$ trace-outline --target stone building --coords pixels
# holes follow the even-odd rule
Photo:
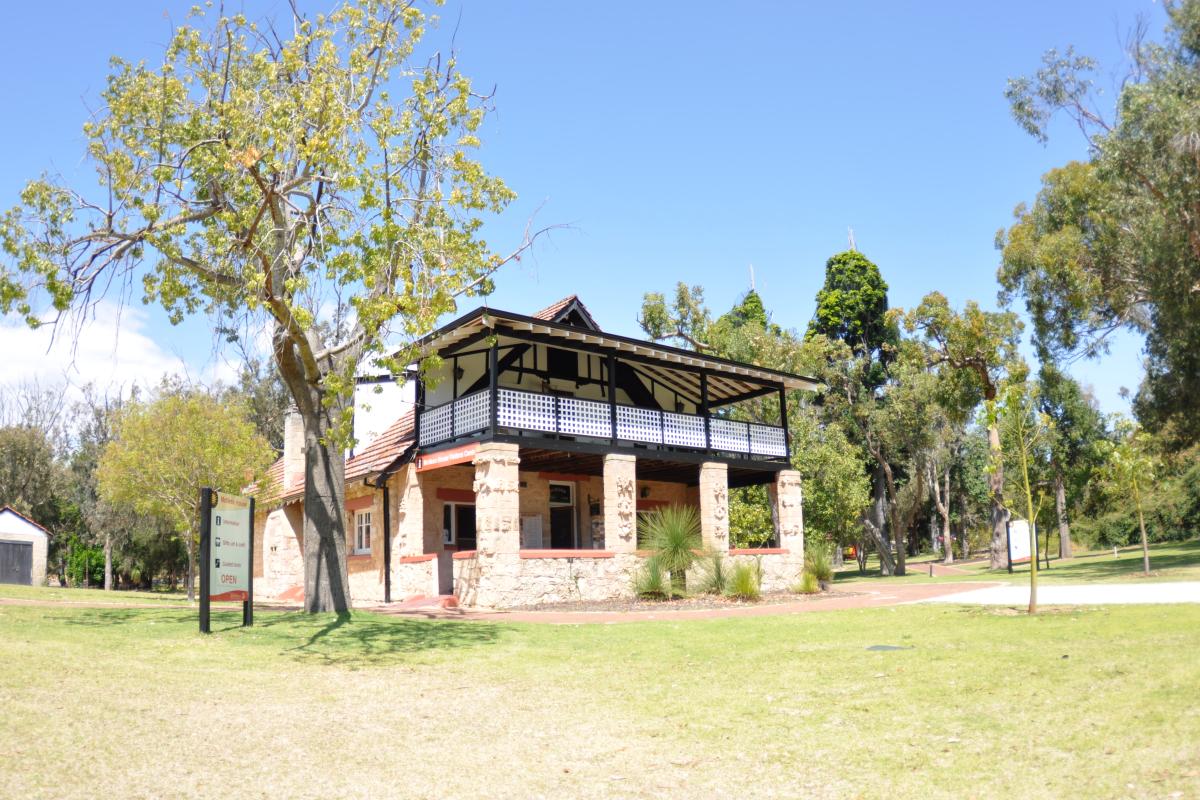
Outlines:
[[[792,586],[803,565],[804,530],[799,475],[790,469],[785,392],[814,386],[812,379],[603,332],[577,297],[569,297],[532,316],[479,307],[423,339],[423,351],[441,357],[439,366],[417,381],[408,402],[397,402],[397,422],[346,461],[346,521],[350,592],[354,600],[392,601],[453,594],[462,605],[508,607],[569,600],[599,600],[630,594],[633,574],[647,554],[638,551],[637,515],[668,504],[688,504],[699,508],[704,546],[738,559],[757,559],[766,591]],[[255,585],[258,594],[299,600],[303,590],[301,543],[304,460],[298,419],[288,419],[284,456],[270,469],[278,497],[272,505],[261,504],[256,523]],[[767,483],[776,530],[772,546],[750,550],[730,549],[728,509],[729,488]],[[775,395],[781,412],[773,424],[739,421],[729,415],[736,404]]]

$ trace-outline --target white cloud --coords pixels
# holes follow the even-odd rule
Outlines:
[[[142,309],[101,302],[91,317],[76,332],[64,326],[56,334],[48,327],[30,329],[18,318],[9,316],[0,321],[0,351],[3,355],[5,370],[0,382],[9,384],[33,380],[44,386],[66,383],[76,389],[92,382],[100,391],[120,389],[126,393],[135,384],[147,387],[155,386],[165,374],[189,374],[187,366],[181,357],[167,350],[149,334],[147,315]],[[220,363],[204,370],[214,376],[226,371]],[[192,370],[193,377],[202,377]]]

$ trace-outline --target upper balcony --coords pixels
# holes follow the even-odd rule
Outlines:
[[[787,459],[790,455],[785,430],[782,426],[745,422],[716,417],[675,412],[504,388],[498,388],[494,402],[490,389],[484,389],[428,409],[420,414],[418,446],[425,448],[486,433],[492,426],[492,407],[496,408],[495,426],[505,434],[521,436],[551,434],[579,441],[608,442],[616,448],[644,445],[758,458]]]
[[[777,469],[788,464],[790,454],[786,423],[786,390],[816,387],[811,379],[598,331],[582,304],[557,319],[530,317],[480,308],[427,338],[427,352],[441,359],[417,388],[417,443],[422,451],[455,442],[484,439],[508,439],[539,448],[633,453],[640,456],[752,462]],[[760,421],[733,420],[731,411],[747,403]]]

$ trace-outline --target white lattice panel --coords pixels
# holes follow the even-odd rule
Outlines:
[[[627,406],[617,406],[617,418],[618,438],[626,440],[651,443],[661,443],[661,412],[651,409],[646,409]]]
[[[554,407],[554,400],[553,396],[503,389],[498,389],[498,425],[525,430],[555,432]]]
[[[750,425],[751,454],[786,457],[787,453],[786,443],[783,429],[778,427],[759,425]]]
[[[749,444],[748,435],[748,427],[746,423],[716,418],[711,418],[710,425],[711,445],[713,449],[731,452],[747,453]]]
[[[421,414],[419,443],[424,446],[438,443],[452,438],[452,407],[448,404],[425,412]]]
[[[488,427],[490,423],[489,414],[490,410],[489,393],[486,389],[458,399],[455,403],[455,435],[460,436],[482,430]]]
[[[606,403],[568,398],[559,398],[559,433],[606,438],[611,437],[611,421],[610,406]]]
[[[663,443],[670,445],[683,446],[702,449],[706,447],[704,421],[702,417],[667,412],[663,413]]]

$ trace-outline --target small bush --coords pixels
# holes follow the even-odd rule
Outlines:
[[[701,593],[720,595],[725,593],[729,583],[729,570],[723,557],[720,553],[712,553],[704,559],[703,569],[698,588]]]
[[[633,587],[636,595],[643,599],[666,600],[670,595],[670,586],[657,558],[649,558],[635,574]]]
[[[700,520],[698,510],[692,506],[671,505],[656,510],[644,516],[639,522],[639,541],[643,547],[652,550],[660,572],[669,573],[672,593],[682,596],[686,593],[686,573],[695,561],[695,552],[701,545]]]
[[[811,573],[819,583],[827,583],[832,581],[833,575],[832,564],[828,545],[821,543],[813,543],[805,550],[805,573]]]
[[[806,569],[802,572],[800,580],[798,584],[792,589],[795,593],[809,595],[819,593],[820,587],[818,580],[815,575]]]
[[[754,564],[743,562],[735,563],[729,579],[727,594],[732,598],[749,601],[758,601],[761,597],[760,582],[757,568]]]

